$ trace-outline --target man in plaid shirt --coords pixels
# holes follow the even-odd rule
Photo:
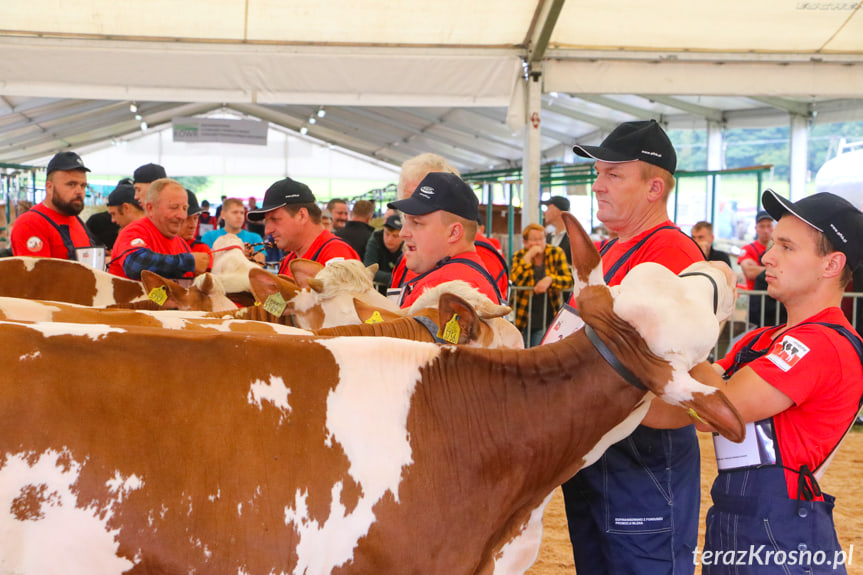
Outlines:
[[[511,279],[515,286],[531,286],[533,290],[517,290],[515,302],[516,317],[515,326],[526,335],[526,346],[537,346],[544,335],[546,327],[562,304],[562,291],[573,287],[573,278],[563,250],[546,242],[545,231],[539,224],[531,223],[523,229],[524,247],[513,255]]]

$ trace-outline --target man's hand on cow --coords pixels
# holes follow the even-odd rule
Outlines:
[[[201,252],[195,252],[192,254],[195,260],[195,265],[194,274],[198,275],[206,272],[210,265],[211,258],[210,254]]]
[[[534,288],[534,292],[538,294],[546,293],[550,286],[552,282],[552,278],[550,276],[546,276],[536,283]]]

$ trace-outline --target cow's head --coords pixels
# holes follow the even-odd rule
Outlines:
[[[633,268],[619,286],[610,289],[605,285],[600,255],[588,235],[573,216],[564,212],[564,220],[571,243],[577,304],[582,319],[591,326],[623,365],[654,393],[669,403],[687,408],[694,417],[700,417],[730,439],[742,441],[744,434],[743,424],[737,411],[717,388],[704,383],[716,383],[719,375],[704,361],[718,338],[719,322],[730,314],[735,287],[723,270],[710,266],[699,266],[698,270],[714,278],[717,292],[717,307],[714,311],[713,286],[702,276],[679,277],[657,264],[642,264]]]
[[[393,311],[373,306],[355,299],[354,303],[357,315],[364,324],[376,321],[392,321],[408,317],[421,315],[430,318],[437,326],[445,326],[454,319],[458,326],[456,344],[482,348],[524,349],[523,338],[518,329],[504,317],[511,312],[511,307],[494,303],[477,289],[462,281],[456,280],[437,285],[424,291],[408,310]]]
[[[206,273],[196,277],[190,287],[186,288],[174,281],[162,277],[155,273],[145,270],[141,273],[141,281],[144,285],[145,293],[163,309],[171,309],[219,312],[237,310],[236,306],[230,299],[226,297],[224,288],[219,280],[210,274]]]
[[[249,278],[256,300],[266,307],[268,299],[277,295],[284,303],[283,315],[294,315],[297,327],[313,330],[342,325],[353,325],[362,323],[354,306],[354,299],[383,310],[395,311],[399,309],[375,289],[372,281],[377,265],[366,267],[358,260],[341,260],[331,261],[325,266],[309,260],[297,259],[290,263],[292,278],[285,276],[276,276],[262,270],[250,270]]]

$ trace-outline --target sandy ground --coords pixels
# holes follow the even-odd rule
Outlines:
[[[822,490],[837,497],[837,502],[834,514],[840,544],[847,553],[853,544],[851,563],[847,566],[849,575],[863,575],[863,482],[858,475],[863,468],[863,431],[855,431],[850,434],[841,447],[821,483]],[[528,573],[532,575],[571,575],[575,572],[568,537],[562,496],[558,488],[545,512],[543,540],[537,561]],[[716,473],[716,469],[712,442],[707,434],[699,434],[702,454],[702,497],[699,542],[699,549],[703,546],[704,526],[704,517],[710,504],[709,490]],[[696,574],[700,574],[700,568],[696,568]]]

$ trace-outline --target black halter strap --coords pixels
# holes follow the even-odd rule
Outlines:
[[[718,287],[713,277],[706,273],[702,272],[689,272],[691,273],[680,274],[679,277],[702,276],[709,280],[713,287],[713,302],[714,314],[716,314],[718,310]]]
[[[634,374],[625,367],[599,337],[590,325],[585,324],[584,331],[589,340],[594,346],[600,354],[619,375],[628,383],[636,388],[645,391],[649,391]]]

